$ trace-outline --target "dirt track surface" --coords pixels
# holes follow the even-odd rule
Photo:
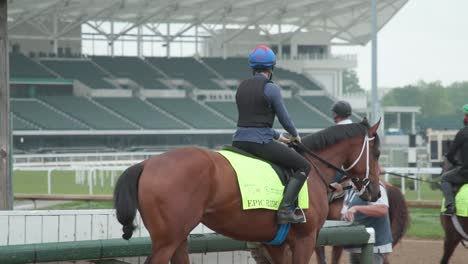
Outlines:
[[[443,240],[425,240],[403,239],[403,241],[399,243],[390,256],[390,263],[401,264],[424,264],[439,263],[443,252]],[[465,249],[460,243],[452,257],[450,263],[453,264],[464,264],[468,263],[468,249]],[[341,260],[341,264],[349,264],[349,258],[348,253],[345,252]],[[327,247],[327,258],[329,264],[331,260],[331,247]],[[314,254],[312,263],[316,263]]]

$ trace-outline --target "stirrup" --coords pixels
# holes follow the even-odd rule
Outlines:
[[[456,211],[454,206],[452,205],[447,207],[446,206],[445,211],[442,212],[442,215],[448,216],[452,216],[456,214],[455,213]]]
[[[302,208],[298,207],[299,208],[296,208],[300,210],[303,217],[304,221],[300,223],[306,223],[307,221],[304,211]]]

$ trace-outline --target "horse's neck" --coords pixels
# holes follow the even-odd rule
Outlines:
[[[343,165],[348,156],[350,152],[349,144],[346,144],[346,142],[340,142],[330,146],[317,152],[318,155],[327,161],[339,168]],[[327,182],[331,182],[336,175],[336,171],[330,168],[326,165],[320,162],[314,162],[320,169],[325,172],[324,176]]]

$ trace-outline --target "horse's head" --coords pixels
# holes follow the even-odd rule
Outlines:
[[[377,131],[380,124],[380,120],[375,124],[369,128],[366,135],[362,137],[356,137],[355,141],[350,144],[351,154],[344,164],[344,168],[352,175],[353,175],[352,180],[359,192],[361,199],[374,202],[380,197],[379,179],[380,167],[378,161],[380,154],[380,143]],[[363,120],[363,124],[369,125],[366,120]]]

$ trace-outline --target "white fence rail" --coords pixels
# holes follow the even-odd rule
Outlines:
[[[26,154],[28,155],[18,154],[13,156],[13,163],[15,167],[54,167],[85,166],[94,166],[117,165],[127,166],[141,161],[151,156],[160,154],[163,152],[125,152],[121,153],[83,153],[61,154]]]
[[[46,211],[34,210],[32,211],[0,211],[0,246],[31,244],[36,243],[59,242],[121,238],[122,233],[121,226],[117,221],[114,210],[60,210]],[[190,263],[198,264],[205,263],[222,264],[220,263],[237,264],[251,264],[255,263],[249,252],[241,251],[230,252],[199,254],[190,254]],[[149,237],[148,231],[144,227],[138,214],[135,222],[138,226],[134,233],[134,237]],[[192,234],[213,233],[210,229],[200,224],[191,232]],[[133,263],[143,263],[145,258],[127,258],[124,260]]]

